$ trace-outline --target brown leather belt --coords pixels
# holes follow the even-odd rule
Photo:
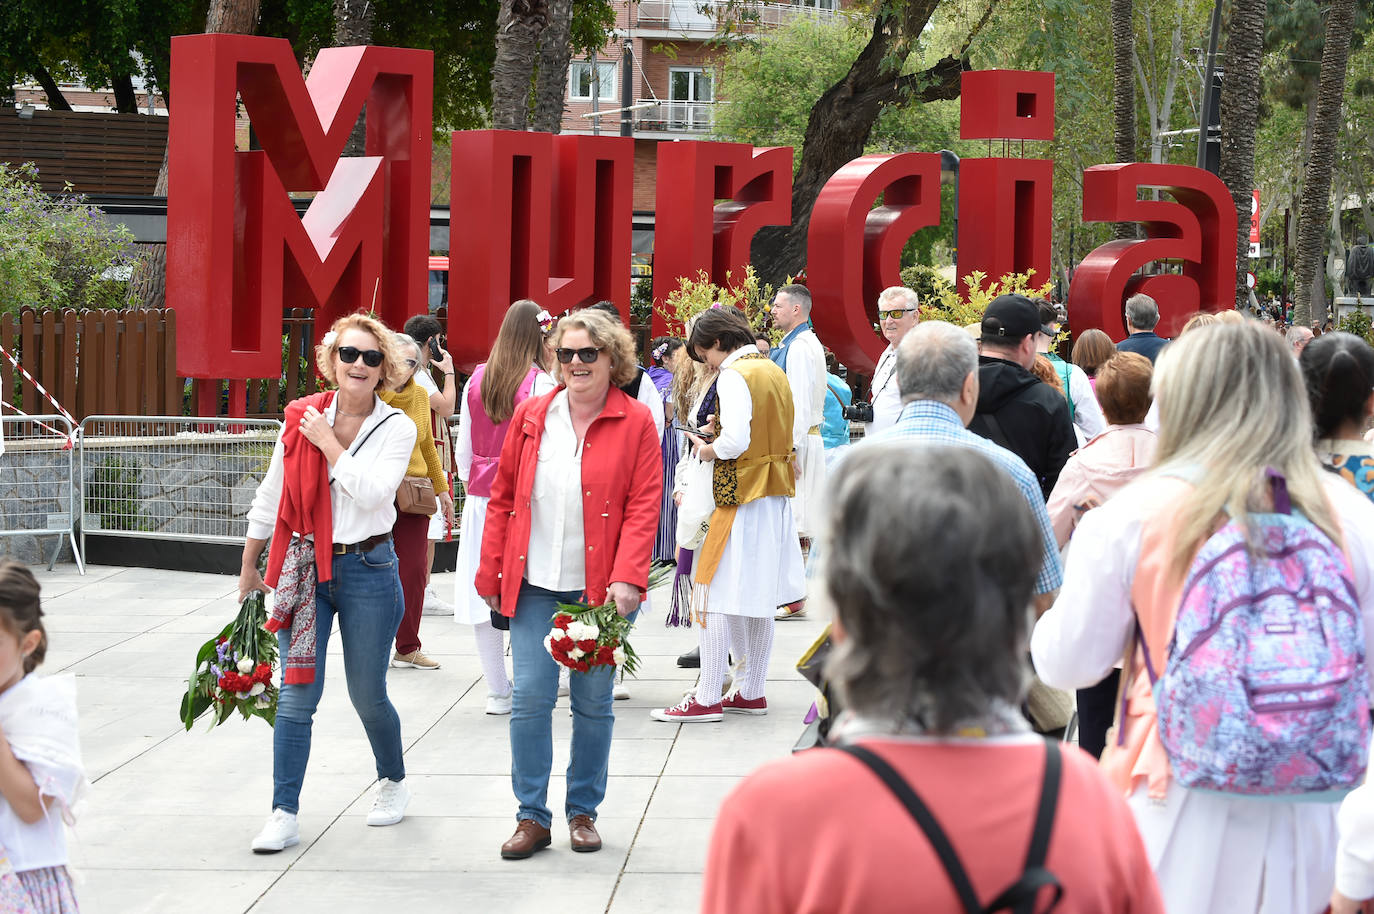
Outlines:
[[[361,553],[369,551],[382,543],[391,541],[391,532],[379,534],[359,542],[351,544],[332,543],[332,551],[334,555],[339,555],[351,553]]]

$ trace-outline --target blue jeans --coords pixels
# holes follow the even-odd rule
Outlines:
[[[361,719],[375,758],[378,779],[402,780],[405,776],[399,717],[386,692],[386,679],[392,644],[405,609],[393,546],[389,540],[367,552],[333,556],[332,580],[316,585],[317,638],[314,681],[307,684],[281,684],[273,739],[274,759],[273,807],[296,813],[311,746],[312,720],[324,688],[327,645],[336,618],[342,643],[346,682],[352,704]],[[285,658],[291,633],[287,628],[279,633],[279,655]]]
[[[513,790],[519,805],[517,819],[531,819],[548,828],[553,816],[546,802],[552,762],[552,715],[557,697],[559,666],[544,647],[556,603],[579,601],[582,592],[552,592],[522,581],[516,612],[509,622],[513,672],[513,698],[510,725]],[[570,697],[573,714],[572,739],[564,813],[569,820],[582,813],[594,819],[606,790],[613,723],[613,667],[600,667],[589,673],[573,672],[570,678]]]

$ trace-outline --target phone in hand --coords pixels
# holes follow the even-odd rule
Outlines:
[[[707,441],[711,440],[715,437],[715,433],[705,429],[687,426],[674,422],[673,427],[682,433],[695,435]]]
[[[437,360],[441,358],[438,337],[431,337],[428,344],[430,355],[432,360]]]

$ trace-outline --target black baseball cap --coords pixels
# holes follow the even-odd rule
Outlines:
[[[1038,306],[1028,297],[1017,294],[1004,294],[996,298],[988,306],[981,321],[981,341],[1017,344],[1021,339],[1042,329]]]

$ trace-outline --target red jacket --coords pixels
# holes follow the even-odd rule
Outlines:
[[[581,468],[583,498],[586,598],[593,605],[604,603],[610,582],[622,581],[646,590],[662,495],[661,451],[649,409],[612,386],[602,413],[592,421],[584,440]],[[531,526],[531,496],[547,410],[559,390],[521,402],[515,409],[502,450],[488,505],[475,588],[480,596],[501,595],[501,614],[513,617],[525,569]]]

